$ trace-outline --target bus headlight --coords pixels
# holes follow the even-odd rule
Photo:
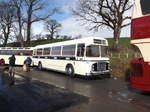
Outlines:
[[[91,70],[94,71],[94,65],[93,63]]]
[[[93,64],[92,65],[91,70],[93,71],[97,71],[97,63]]]

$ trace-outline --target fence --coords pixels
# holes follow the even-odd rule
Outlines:
[[[143,56],[139,53],[133,53],[135,54],[127,53],[110,53],[108,54],[110,58],[128,58],[126,59],[130,58],[128,59],[137,58],[141,58]]]

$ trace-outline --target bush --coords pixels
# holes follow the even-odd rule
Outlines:
[[[115,77],[123,79],[126,79],[127,77],[127,71],[129,70],[130,66],[130,59],[122,58],[110,58],[111,69],[112,69],[111,74],[114,78]]]

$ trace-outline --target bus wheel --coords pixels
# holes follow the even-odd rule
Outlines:
[[[72,77],[74,77],[75,76],[74,71],[74,69],[72,65],[67,65],[66,68],[66,74],[67,74]]]
[[[38,64],[38,70],[42,71],[40,70],[42,70],[42,65],[40,61]]]

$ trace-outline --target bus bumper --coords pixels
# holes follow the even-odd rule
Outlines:
[[[106,77],[110,77],[110,71],[100,71],[98,72],[94,72],[86,73],[86,76],[93,76]]]

